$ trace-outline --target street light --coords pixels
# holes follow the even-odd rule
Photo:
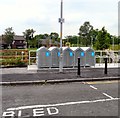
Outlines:
[[[63,0],[61,0],[61,7],[60,14],[61,18],[59,18],[60,28],[60,54],[59,67],[59,72],[63,72],[63,65],[62,60],[63,56],[62,51],[62,32],[64,20],[63,17]]]
[[[93,37],[91,35],[91,49],[93,46]]]
[[[112,37],[113,41],[112,39],[112,44],[113,50],[114,52],[114,37]]]

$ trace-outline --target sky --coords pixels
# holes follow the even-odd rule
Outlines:
[[[60,18],[60,6],[61,0],[0,0],[0,35],[4,33],[6,28],[11,27],[12,27],[16,35],[23,35],[22,31],[23,32],[27,29],[32,29],[36,30],[35,35],[39,34],[43,34],[47,33],[50,34],[51,32],[55,32],[60,33],[60,23],[58,22],[58,18]],[[65,37],[69,35],[78,35],[79,29],[81,25],[83,25],[84,22],[89,21],[92,26],[96,29],[102,29],[105,25],[105,29],[112,35],[118,35],[118,4],[119,0],[63,0],[63,17],[65,21],[63,25],[63,37]]]

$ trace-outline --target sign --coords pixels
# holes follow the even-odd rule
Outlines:
[[[70,51],[70,57],[74,56],[73,55],[72,51],[71,53]]]
[[[45,108],[47,107],[43,108],[36,108],[32,109],[32,116],[36,117],[37,116],[44,116],[55,115],[59,113],[59,110],[55,107],[51,107]],[[19,117],[23,117],[24,115],[25,110],[23,113],[23,110],[9,110],[4,112],[3,113],[3,117],[7,118],[8,117],[15,117],[15,116]],[[31,117],[31,113],[27,113],[30,115]]]
[[[95,54],[94,52],[93,52],[91,52],[91,56],[93,56],[94,58]]]
[[[84,57],[84,52],[81,52],[81,57]]]
[[[50,53],[48,52],[46,52],[46,57],[49,57],[50,55]]]
[[[60,52],[58,52],[58,57],[60,57]]]

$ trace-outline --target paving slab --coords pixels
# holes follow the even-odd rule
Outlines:
[[[45,82],[51,83],[66,82],[70,82],[87,81],[93,81],[111,79],[120,79],[119,74],[119,68],[116,67],[112,68],[108,68],[108,74],[104,74],[104,68],[86,67],[87,68],[81,67],[81,73],[79,77],[77,74],[77,68],[65,68],[63,69],[63,73],[59,73],[59,68],[42,68],[38,70],[29,70],[28,67],[23,67],[25,68],[6,68],[0,69],[1,73],[2,80],[1,80],[0,84],[19,84],[30,83],[28,84],[37,83],[47,83]]]

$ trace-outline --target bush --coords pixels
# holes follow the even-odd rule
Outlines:
[[[28,50],[13,49],[8,49],[6,50],[0,50],[0,65],[7,66],[16,66],[27,65],[28,61],[27,56],[28,58]],[[22,51],[24,51],[24,54],[22,58],[22,55]],[[23,60],[20,59],[24,58],[23,59]]]
[[[5,59],[0,61],[0,64],[6,66],[20,66],[27,65],[27,63],[23,61],[22,62],[20,58],[16,58],[18,59]]]

